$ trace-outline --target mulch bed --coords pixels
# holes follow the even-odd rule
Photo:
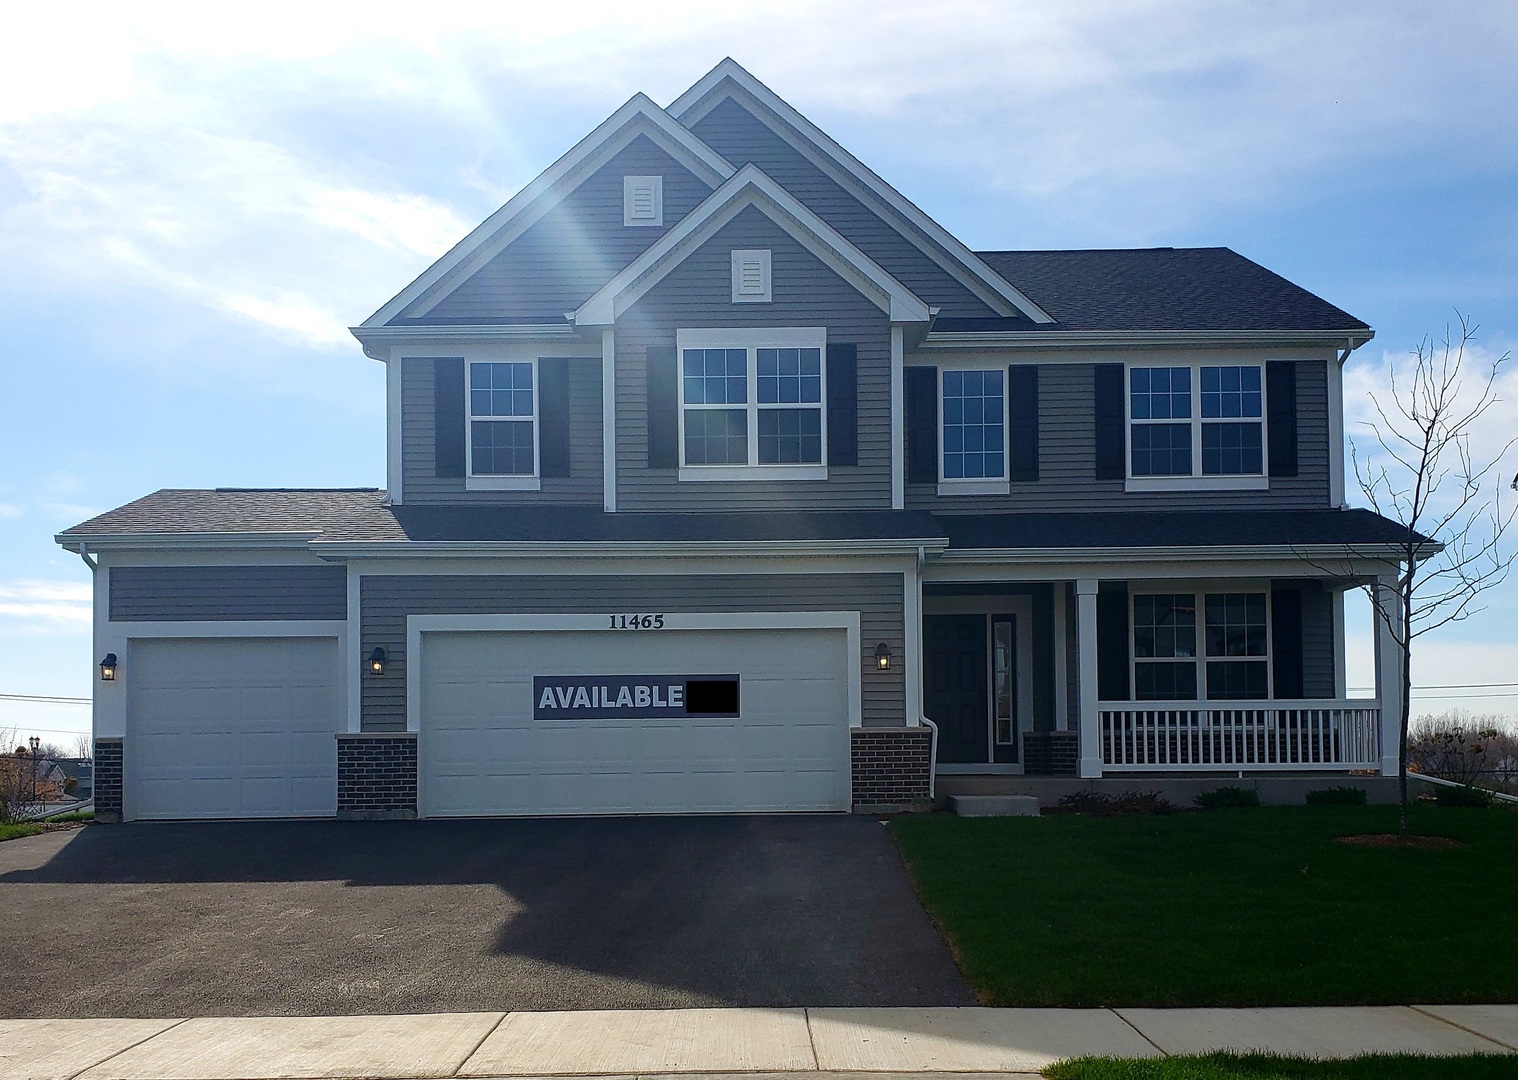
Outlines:
[[[1462,841],[1447,837],[1385,833],[1342,836],[1335,838],[1336,842],[1353,846],[1387,848],[1405,848],[1427,850],[1458,848],[1465,845]]]

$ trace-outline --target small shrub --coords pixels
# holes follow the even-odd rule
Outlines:
[[[1254,790],[1231,786],[1225,786],[1197,794],[1193,800],[1196,806],[1204,810],[1247,807],[1256,807],[1260,805],[1258,794]]]
[[[1476,808],[1485,809],[1492,805],[1493,800],[1490,794],[1482,789],[1466,786],[1453,788],[1440,786],[1435,793],[1435,800],[1440,807]]]
[[[1061,812],[1103,817],[1171,814],[1178,809],[1155,792],[1128,791],[1113,795],[1089,789],[1069,794],[1059,799],[1058,808]]]
[[[95,817],[94,811],[70,811],[49,816],[43,820],[49,822],[63,823],[70,822],[93,822]]]
[[[1367,797],[1364,789],[1351,786],[1336,786],[1328,788],[1312,790],[1306,794],[1306,805],[1366,805]]]

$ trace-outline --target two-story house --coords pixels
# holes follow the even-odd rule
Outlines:
[[[1396,572],[1396,524],[1344,503],[1341,365],[1372,334],[1366,324],[1226,248],[974,252],[730,59],[665,108],[635,96],[352,333],[387,371],[387,490],[161,490],[61,534],[95,568],[97,810],[130,818],[514,815],[848,810],[919,803],[936,790],[1069,777],[1396,771],[1397,659],[1387,625],[1378,624],[1378,697],[1346,696],[1344,591]]]

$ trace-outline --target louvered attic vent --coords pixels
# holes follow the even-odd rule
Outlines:
[[[644,176],[624,175],[624,226],[663,226],[662,186],[662,175]]]
[[[771,301],[771,251],[767,249],[734,249],[732,253],[732,303],[767,303]]]

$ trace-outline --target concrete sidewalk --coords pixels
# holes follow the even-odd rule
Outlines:
[[[782,1074],[784,1080],[824,1073],[829,1080],[879,1073],[1030,1075],[1059,1059],[1089,1054],[1148,1057],[1237,1048],[1325,1057],[1396,1051],[1442,1054],[1518,1052],[1518,1005],[1243,1009],[729,1009],[484,1013],[334,1017],[276,1017],[139,1020],[0,1020],[0,1080],[325,1080],[338,1077],[395,1080],[441,1077],[639,1076],[677,1074]]]

